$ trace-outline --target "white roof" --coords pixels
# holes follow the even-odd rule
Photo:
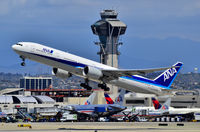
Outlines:
[[[5,89],[4,89],[0,91],[0,95],[7,94],[13,92],[20,91],[24,89],[22,88],[7,88]]]
[[[36,96],[33,96],[43,103],[55,103],[55,100],[48,96],[45,96],[40,95]]]
[[[29,103],[33,103],[37,104],[37,101],[34,97],[30,96],[14,96],[17,97],[20,101],[20,102],[25,104]]]
[[[11,96],[4,95],[0,96],[0,104],[12,104],[13,102],[12,96]]]
[[[113,20],[115,21],[112,20],[108,20],[109,25],[110,24],[114,27],[126,27],[126,24],[122,23],[124,22]]]

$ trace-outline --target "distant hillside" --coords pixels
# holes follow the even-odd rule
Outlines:
[[[200,73],[184,73],[186,74],[179,73],[172,84],[171,88],[172,86],[172,88],[183,89],[200,89]],[[152,73],[147,75],[147,77],[154,79],[156,77],[160,74],[162,74],[158,72],[156,73]]]
[[[182,89],[200,89],[200,73],[189,73],[185,74],[179,73],[177,77],[174,81],[172,85],[173,88]],[[80,85],[81,82],[84,82],[84,79],[74,76],[70,78],[64,80],[56,77],[49,74],[43,74],[39,75],[33,75],[36,76],[48,76],[53,77],[53,87],[57,89],[74,89],[81,88]],[[19,79],[23,77],[24,76],[33,76],[31,75],[24,74],[19,74],[5,73],[1,72],[0,75],[0,89],[8,88],[12,88],[19,87]],[[148,78],[152,78],[153,79],[161,73],[152,73],[147,75]],[[93,88],[97,88],[97,83],[90,81],[90,84]]]

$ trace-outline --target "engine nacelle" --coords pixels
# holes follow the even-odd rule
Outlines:
[[[60,78],[64,78],[62,79],[67,78],[68,78],[72,76],[73,75],[69,72],[58,68],[53,68],[52,73],[54,75]]]
[[[86,66],[83,71],[83,75],[90,78],[99,79],[104,76],[103,75],[103,74],[101,70],[94,67]]]

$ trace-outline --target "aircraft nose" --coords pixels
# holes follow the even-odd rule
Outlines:
[[[15,51],[20,51],[21,50],[21,46],[18,44],[14,44],[13,46],[12,44],[12,49]]]
[[[15,50],[16,50],[16,45],[14,45],[16,44],[12,45],[12,49]]]

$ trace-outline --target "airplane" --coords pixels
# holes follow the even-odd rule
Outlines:
[[[121,112],[114,115],[112,116],[115,117],[123,117],[123,120],[133,121],[137,121],[141,120],[141,116],[143,118],[150,119],[154,118],[161,117],[167,113],[168,113],[168,111],[169,107],[166,107],[170,104],[171,100],[172,99],[168,99],[163,105],[158,104],[159,108],[155,109],[154,107],[149,107],[141,106],[129,107]],[[113,104],[113,101],[108,94],[104,93],[107,104]],[[115,99],[116,101],[119,100],[121,98],[120,95]],[[125,94],[125,90],[124,89],[120,89],[122,90],[121,93]],[[157,100],[154,100],[154,102],[153,104],[155,105],[154,103],[159,103]]]
[[[168,112],[170,112],[168,114],[172,116],[175,115],[173,116],[178,115],[190,114],[193,113],[193,114],[196,113],[200,113],[200,108],[176,108],[169,106],[171,105],[171,99],[172,98],[168,98],[168,99],[170,102],[170,103],[169,103],[166,105],[162,105],[158,102],[160,101],[158,101],[154,98],[152,98],[152,100],[155,99],[158,104],[156,105],[161,105],[163,109],[164,108],[168,108]],[[154,108],[157,109],[157,107]]]
[[[88,90],[93,89],[89,85],[89,79],[97,82],[99,87],[105,90],[105,91],[109,91],[109,87],[106,86],[109,84],[117,86],[133,92],[148,93],[156,94],[157,95],[162,94],[163,90],[169,90],[172,83],[175,78],[182,67],[183,63],[178,62],[171,67],[160,68],[144,69],[120,69],[105,65],[88,59],[84,58],[46,46],[37,43],[29,42],[19,42],[11,47],[19,55],[22,60],[21,66],[25,66],[25,59],[29,59],[41,63],[51,66],[53,70],[52,71],[53,75],[62,78],[67,78],[73,75],[79,76],[84,78],[85,82],[80,84],[80,86]],[[144,74],[153,72],[158,71],[165,70],[165,71],[153,80],[144,77],[137,74]]]
[[[119,95],[116,97],[115,102],[114,102],[110,96],[106,93],[104,93],[104,96],[107,104],[111,104],[118,103],[121,105],[123,105],[124,98],[126,91],[125,89],[120,89]]]
[[[94,99],[96,98],[97,94],[96,92],[93,92],[88,98],[85,102],[84,105],[89,105],[94,104]]]
[[[112,103],[114,104],[90,104],[84,105],[86,104],[82,105],[68,105],[64,107],[64,109],[73,113],[77,114],[81,116],[82,115],[93,118],[93,119],[97,119],[101,117],[108,117],[108,118],[113,115],[124,110],[125,109],[127,108],[121,104],[123,104],[124,94],[125,93],[120,92],[119,96],[120,100],[117,102]],[[91,100],[90,100],[91,102],[93,101]],[[93,99],[95,98],[90,98]]]
[[[6,118],[7,116],[7,114],[3,112],[0,112],[0,118]]]

